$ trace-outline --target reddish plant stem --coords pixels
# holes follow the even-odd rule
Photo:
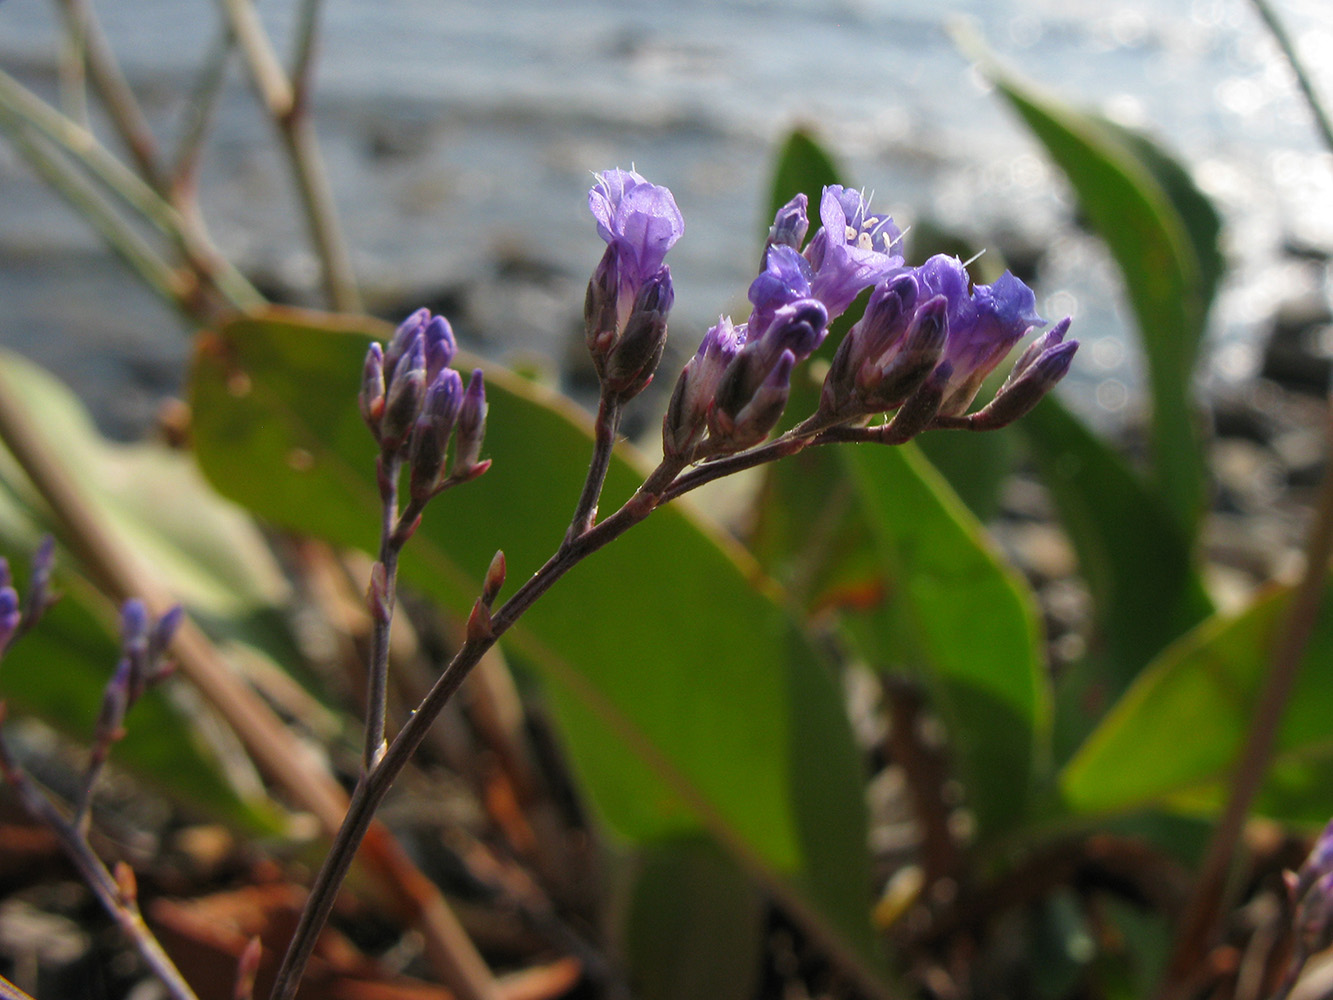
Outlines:
[[[1269,771],[1281,722],[1299,674],[1308,641],[1314,629],[1326,587],[1330,557],[1333,553],[1333,409],[1326,413],[1327,457],[1305,553],[1305,569],[1276,628],[1270,664],[1242,752],[1238,759],[1227,802],[1217,824],[1192,895],[1181,922],[1159,995],[1163,999],[1180,996],[1193,968],[1202,960],[1215,940],[1222,921],[1229,877],[1248,812]]]

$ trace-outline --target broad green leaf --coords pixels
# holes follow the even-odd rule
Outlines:
[[[1064,735],[1056,752],[1062,757],[1073,750],[1100,716],[1160,650],[1210,614],[1212,608],[1193,564],[1190,542],[1167,507],[1108,445],[1093,434],[1055,398],[1047,399],[1017,425],[1027,439],[1079,557],[1080,568],[1094,599],[1096,634],[1090,660],[1062,681],[1058,726]]]
[[[1218,784],[1226,781],[1245,737],[1269,662],[1275,630],[1283,620],[1290,593],[1286,589],[1259,600],[1238,617],[1214,616],[1164,651],[1100,724],[1061,774],[1060,787],[1069,806],[1080,812],[1121,812],[1163,802],[1204,809],[1216,805]],[[1326,594],[1295,691],[1281,725],[1275,765],[1259,807],[1277,816],[1308,821],[1328,813],[1333,780],[1333,739],[1327,722],[1333,710],[1333,673],[1325,669],[1333,655],[1333,608]]]
[[[763,904],[751,881],[711,841],[695,839],[648,846],[637,852],[621,948],[628,966],[634,995],[649,1000],[748,1000],[755,995],[763,956]]]
[[[139,558],[152,565],[175,596],[195,614],[212,619],[239,619],[272,607],[285,599],[287,586],[262,535],[243,511],[218,496],[201,478],[190,455],[154,443],[120,444],[103,439],[76,397],[49,374],[16,355],[0,354],[0,389],[20,400],[82,495],[95,505],[119,538]],[[46,505],[6,452],[0,459],[0,470],[17,505],[42,512]]]
[[[251,624],[283,586],[257,531],[240,511],[214,495],[199,478],[189,457],[146,445],[118,445],[100,438],[77,399],[51,376],[22,358],[0,354],[0,390],[21,402],[85,496],[158,570],[194,613],[210,617],[233,616]],[[29,713],[82,742],[90,737],[104,688],[117,662],[116,609],[81,577],[73,555],[60,556],[56,581],[63,596],[36,627],[11,648],[0,665],[0,693],[16,718]],[[273,831],[276,818],[256,785],[242,793],[229,779],[214,750],[199,737],[197,711],[172,694],[173,681],[164,690],[150,691],[128,716],[126,738],[115,749],[113,758],[174,796],[216,818],[258,830]],[[24,566],[44,531],[52,530],[45,504],[9,452],[0,447],[0,551],[14,566]]]
[[[675,506],[663,510],[573,570],[506,636],[507,649],[540,670],[572,759],[599,814],[622,836],[645,843],[707,832],[773,886],[867,968],[873,961],[866,892],[869,877],[860,769],[836,685],[746,555]],[[270,521],[345,545],[373,548],[379,519],[373,445],[354,404],[369,336],[392,332],[378,322],[275,312],[235,322],[201,340],[192,385],[195,448],[202,468],[219,489]],[[526,579],[556,550],[589,462],[588,422],[550,394],[488,366],[489,413],[485,453],[495,464],[483,478],[436,500],[403,556],[403,579],[461,614],[472,605],[494,551],[505,550],[511,582]],[[632,493],[642,477],[623,456],[613,463],[601,509],[607,513]]]
[[[1034,602],[1024,583],[987,544],[982,528],[913,445],[892,448],[857,447],[844,453],[884,574],[888,603],[874,612],[871,626],[886,651],[897,647],[905,662],[880,661],[882,666],[915,668],[925,677],[945,718],[969,802],[984,836],[1008,828],[1022,817],[1049,736],[1050,706]]]
[[[1191,379],[1210,298],[1219,274],[1216,218],[1207,219],[1208,204],[1166,154],[1095,115],[1076,110],[989,63],[984,69],[1069,179],[1091,228],[1105,241],[1120,268],[1143,341],[1152,391],[1154,474],[1160,491],[1187,538],[1192,538],[1203,505],[1206,477],[1199,423],[1191,401]]]

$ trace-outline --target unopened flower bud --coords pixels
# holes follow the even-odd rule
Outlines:
[[[1051,348],[1062,343],[1072,321],[1070,317],[1066,317],[1033,341],[1024,351],[1014,365],[1000,390],[1002,392],[1019,378],[1037,359]]]
[[[148,659],[149,639],[149,618],[147,610],[142,601],[131,597],[122,604],[120,628],[122,656],[130,663],[129,698],[130,703],[137,701],[148,684],[150,671]]]
[[[689,360],[677,381],[665,416],[663,429],[664,453],[671,456],[683,456],[703,439],[706,429],[706,421],[724,373],[741,348],[740,337],[729,319],[721,316],[718,324],[709,329],[695,355]]]
[[[768,355],[775,360],[784,351],[791,351],[796,361],[804,360],[818,348],[827,334],[828,311],[817,299],[807,298],[798,300],[775,311],[772,322],[763,333],[761,340]]]
[[[123,724],[125,715],[133,700],[134,671],[132,661],[128,658],[122,658],[104,690],[98,717],[95,724],[93,742],[95,746],[103,751],[123,736]]]
[[[425,347],[425,355],[428,386],[433,383],[441,370],[449,365],[457,352],[457,343],[451,327],[445,317],[436,315],[423,326],[422,334]]]
[[[442,368],[427,391],[417,422],[413,429],[408,448],[409,488],[413,498],[420,501],[428,500],[438,486],[446,459],[448,445],[463,401],[464,391],[461,377],[452,368]]]
[[[608,358],[619,337],[620,331],[619,301],[620,291],[620,269],[618,252],[614,245],[608,245],[593,273],[586,291],[584,312],[586,344],[599,377],[603,375]]]
[[[388,383],[386,400],[380,427],[382,449],[389,454],[394,454],[402,447],[414,425],[426,391],[426,371],[423,339],[418,335],[400,359]]]
[[[991,402],[969,418],[974,429],[984,430],[1004,427],[1030,412],[1067,373],[1079,344],[1077,340],[1050,345],[1027,365],[1019,376],[1007,381]]]
[[[51,581],[54,563],[55,545],[54,538],[48,535],[43,538],[34,554],[30,567],[29,584],[24,605],[24,614],[29,628],[39,618],[55,599],[51,591]]]
[[[485,578],[481,597],[484,604],[488,607],[492,605],[504,582],[506,574],[506,561],[503,551],[497,550],[488,568]]]
[[[768,236],[768,245],[788,245],[799,251],[808,231],[809,223],[807,212],[808,206],[808,197],[803,193],[797,195],[777,212]]]
[[[184,618],[184,608],[179,604],[173,606],[160,617],[150,632],[148,652],[150,662],[155,662],[164,656]]]
[[[633,397],[649,384],[660,360],[666,343],[668,314],[674,302],[674,293],[669,267],[664,266],[641,286],[623,332],[607,359],[604,376],[607,388],[625,400]]]
[[[899,444],[908,441],[927,429],[938,414],[952,375],[952,364],[943,360],[902,405],[893,418],[884,428],[881,439],[886,443]]]
[[[137,886],[137,879],[131,867],[125,861],[118,861],[113,870],[113,875],[117,888],[121,903],[129,907],[137,908],[138,893]]]
[[[921,305],[913,316],[905,334],[877,359],[871,358],[865,361],[856,375],[856,390],[864,412],[886,412],[901,406],[923,383],[940,362],[947,340],[947,300],[942,296],[936,296]]]
[[[384,357],[382,347],[377,341],[369,346],[365,361],[361,387],[358,399],[361,415],[378,440],[380,424],[385,405]]]
[[[728,444],[728,450],[738,451],[761,442],[777,424],[785,408],[789,396],[791,375],[796,361],[796,355],[790,350],[784,350],[780,356],[777,363],[759,386],[750,400],[736,415]]]
[[[409,350],[413,342],[422,335],[426,325],[430,319],[430,311],[424,307],[412,313],[397,327],[384,352],[384,371],[391,377],[395,371],[401,359]]]
[[[2,653],[17,630],[21,620],[20,603],[16,590],[11,586],[0,587],[0,653]]]
[[[473,478],[485,470],[489,463],[481,463],[479,459],[484,436],[487,410],[483,374],[480,369],[475,369],[466,390],[458,413],[455,443],[455,457],[449,477],[455,480]]]

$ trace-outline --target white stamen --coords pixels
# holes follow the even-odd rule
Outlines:
[[[869,233],[863,232],[857,237],[857,247],[864,250],[873,250],[873,244],[872,239]]]
[[[855,241],[857,238],[857,232],[852,226],[845,226],[845,238],[848,243]]]
[[[973,263],[981,257],[987,251],[983,248],[961,265],[966,270]]]

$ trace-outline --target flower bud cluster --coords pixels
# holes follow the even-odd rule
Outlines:
[[[921,427],[907,429],[916,433],[937,418],[960,418],[986,378],[1028,331],[1044,322],[1035,312],[1035,295],[1018,279],[1007,273],[991,286],[971,286],[961,261],[940,255],[917,268],[903,268],[874,287],[865,312],[839,346],[823,385],[819,411],[830,421],[854,420],[903,408]],[[1035,341],[1020,358],[993,402],[967,420],[975,430],[1001,427],[1028,412],[1067,371],[1078,343],[1063,341],[1069,325],[1067,318]]]
[[[441,316],[432,316],[427,309],[419,309],[398,327],[386,348],[374,342],[366,355],[359,401],[362,415],[381,448],[382,468],[395,469],[405,463],[409,471],[409,488],[412,499],[422,503],[447,487],[480,476],[491,464],[480,459],[487,408],[482,371],[475,369],[465,389],[461,375],[450,366],[458,348],[450,324]],[[454,455],[448,459],[451,441]]]
[[[668,316],[675,297],[669,269],[663,262],[666,254],[683,233],[684,221],[668,188],[651,184],[636,172],[616,169],[601,173],[589,194],[589,206],[607,247],[593,274],[585,298],[585,333],[587,346],[605,391],[623,401],[634,397],[649,384],[665,349]]]
[[[1297,873],[1287,873],[1286,881],[1290,900],[1294,908],[1294,929],[1296,933],[1296,954],[1303,957],[1315,954],[1333,946],[1333,821],[1330,821],[1317,839],[1309,855]]]
[[[166,659],[166,652],[185,615],[180,605],[174,606],[156,620],[151,617],[143,603],[137,599],[129,599],[122,605],[120,626],[121,642],[121,656],[111,680],[107,684],[95,729],[93,749],[95,759],[103,759],[111,744],[122,737],[124,716],[149,687],[167,678],[174,670],[174,665]]]
[[[0,556],[0,656],[22,632],[32,627],[54,600],[51,590],[51,576],[54,559],[54,540],[48,535],[40,543],[31,561],[26,598],[21,600],[7,560]]]

